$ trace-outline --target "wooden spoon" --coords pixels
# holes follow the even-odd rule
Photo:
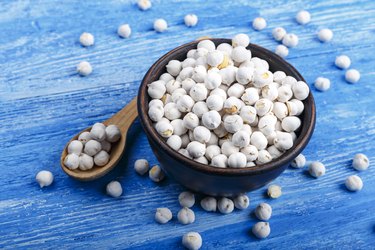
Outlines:
[[[130,103],[117,113],[107,120],[102,123],[108,126],[113,124],[118,126],[120,130],[122,135],[119,141],[115,143],[112,143],[112,147],[110,153],[110,160],[106,165],[101,167],[95,166],[92,169],[83,171],[79,169],[72,170],[68,168],[64,165],[64,160],[67,154],[67,148],[69,144],[72,140],[77,140],[79,135],[83,132],[88,131],[92,128],[91,127],[87,128],[76,135],[67,143],[62,153],[60,161],[61,166],[64,172],[70,176],[81,181],[89,181],[94,180],[103,176],[115,167],[121,158],[125,148],[126,138],[128,130],[135,119],[138,115],[136,104],[137,101],[135,97]]]

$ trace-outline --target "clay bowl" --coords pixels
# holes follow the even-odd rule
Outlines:
[[[231,196],[260,188],[273,180],[281,174],[288,166],[295,157],[305,148],[313,133],[315,124],[316,114],[314,100],[310,91],[308,98],[303,101],[305,106],[304,112],[300,116],[302,124],[297,133],[297,138],[293,147],[286,152],[280,157],[266,164],[260,165],[250,168],[235,169],[231,168],[217,168],[207,165],[199,163],[186,157],[169,147],[166,142],[156,131],[153,126],[153,122],[148,118],[148,105],[150,98],[147,93],[147,84],[152,82],[158,80],[161,75],[166,72],[165,67],[170,60],[176,59],[181,61],[185,59],[188,51],[196,48],[198,41],[194,41],[176,48],[166,54],[154,63],[144,77],[139,89],[137,104],[138,111],[141,124],[146,134],[151,147],[165,173],[187,188],[196,192],[202,193],[215,196]],[[271,72],[279,70],[283,71],[288,75],[295,77],[298,80],[305,81],[301,75],[295,68],[280,57],[266,49],[251,43],[248,47],[251,51],[253,57],[258,57],[265,60],[269,63]],[[210,39],[217,45],[224,43],[231,43],[230,39]]]

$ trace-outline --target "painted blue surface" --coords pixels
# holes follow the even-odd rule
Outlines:
[[[203,238],[203,249],[309,249],[322,248],[345,249],[375,249],[375,70],[375,2],[371,0],[285,1],[193,1],[173,0],[153,1],[153,8],[145,12],[138,10],[133,1],[95,1],[20,0],[0,2],[0,185],[0,248],[86,248],[181,249],[181,237],[187,231],[199,231]],[[195,206],[196,222],[182,227],[175,219],[165,225],[157,225],[152,218],[156,207],[167,206],[176,215],[179,209],[177,195],[184,189],[170,178],[160,184],[153,183],[146,177],[138,177],[131,168],[136,159],[145,157],[153,164],[157,163],[138,121],[132,127],[125,154],[118,168],[102,179],[88,183],[82,183],[68,178],[59,167],[59,157],[64,145],[72,135],[95,122],[104,120],[119,110],[135,96],[142,77],[154,61],[172,48],[202,36],[229,37],[241,32],[249,34],[253,42],[272,50],[278,45],[271,37],[271,29],[280,25],[299,36],[300,44],[290,51],[288,59],[302,74],[310,85],[318,76],[328,77],[332,84],[331,89],[324,93],[313,92],[317,106],[317,123],[314,135],[304,153],[309,160],[321,160],[327,167],[326,175],[317,180],[308,176],[305,170],[289,169],[273,183],[283,186],[283,196],[276,200],[268,200],[264,195],[265,188],[249,193],[251,204],[247,210],[225,215],[204,212],[199,206]],[[251,214],[257,203],[268,201],[273,207],[273,216],[270,221],[272,232],[267,240],[256,240],[249,231],[256,220]],[[344,73],[333,65],[334,58],[343,52],[352,58],[352,66],[361,72],[361,82],[351,85],[344,81]],[[372,164],[366,172],[358,173],[351,168],[351,159],[358,151],[367,154]],[[55,180],[52,186],[41,190],[34,180],[35,174],[44,168],[54,172]],[[352,174],[359,174],[364,182],[363,191],[350,194],[343,185],[345,178]],[[124,194],[120,199],[108,198],[104,192],[106,183],[115,179],[123,184]],[[90,77],[79,77],[75,72],[75,65],[82,60],[88,60],[95,69]],[[331,43],[323,44],[316,39],[316,30],[325,27],[331,28],[335,34]],[[296,25],[294,15],[303,8],[312,12],[312,22],[305,26]],[[95,34],[95,47],[82,48],[77,41],[83,30]],[[156,34],[152,29],[153,19],[164,17],[171,26],[166,33]],[[124,40],[115,35],[120,23],[129,23],[133,30],[132,38]],[[253,31],[250,25],[252,19],[259,15],[267,19],[268,27],[260,32]],[[199,15],[198,27],[188,28],[183,25],[183,16],[189,12]]]

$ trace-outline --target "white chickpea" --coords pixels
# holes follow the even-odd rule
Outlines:
[[[165,83],[169,82],[171,80],[175,80],[175,78],[168,73],[164,73],[160,76],[159,80],[163,81]]]
[[[246,155],[247,161],[247,162],[251,162],[255,161],[258,157],[258,150],[255,146],[251,145],[248,145],[248,146],[241,148],[240,152],[241,152]]]
[[[205,144],[210,140],[211,134],[210,130],[203,126],[196,126],[193,131],[194,139],[199,142]]]
[[[224,102],[222,98],[220,96],[216,95],[210,95],[206,100],[207,107],[211,110],[221,111],[223,108]]]
[[[131,28],[129,24],[123,24],[119,26],[117,30],[117,34],[122,38],[129,38],[131,34]]]
[[[249,204],[250,204],[250,200],[248,196],[246,194],[242,194],[237,196],[233,199],[234,203],[234,206],[238,209],[243,210],[247,208],[248,208]]]
[[[82,46],[86,47],[94,45],[94,41],[95,41],[94,37],[91,33],[85,32],[81,34],[79,40]]]
[[[182,148],[178,150],[179,153],[190,159],[192,159],[192,158],[189,154],[187,150],[183,148]]]
[[[195,62],[197,61],[193,58],[186,58],[181,64],[182,68],[191,67],[195,67]]]
[[[184,22],[187,27],[193,27],[197,25],[198,21],[198,17],[194,14],[189,14],[184,17]]]
[[[139,175],[143,175],[148,172],[149,168],[149,164],[147,160],[145,159],[139,159],[135,161],[134,165],[134,169]]]
[[[273,110],[272,111],[278,119],[282,120],[283,119],[289,114],[288,111],[287,105],[281,102],[274,102]]]
[[[181,113],[177,107],[177,104],[176,104],[172,102],[171,103],[167,103],[164,107],[164,115],[167,119],[172,120],[180,118],[182,114]]]
[[[96,165],[100,167],[105,165],[109,162],[110,158],[109,154],[106,151],[102,150],[94,156],[94,161],[95,165]]]
[[[280,57],[285,58],[289,55],[289,51],[288,47],[287,47],[284,45],[277,45],[275,49],[275,53],[280,56]]]
[[[84,153],[90,156],[93,156],[99,152],[102,148],[101,143],[95,140],[89,140],[85,145],[84,149]]]
[[[352,167],[357,170],[359,171],[363,171],[368,169],[370,162],[367,156],[363,154],[359,153],[361,154],[356,154],[353,159],[352,163]]]
[[[260,203],[256,208],[254,214],[255,212],[256,217],[260,220],[264,221],[268,221],[271,217],[272,213],[272,208],[269,204],[265,203]]]
[[[161,33],[167,30],[168,29],[168,25],[166,21],[167,20],[161,19],[156,19],[154,22],[153,27],[155,31]]]
[[[165,138],[167,138],[173,135],[174,130],[173,127],[170,122],[168,122],[163,120],[158,122],[157,121],[155,128],[159,135],[160,135]]]
[[[333,32],[329,29],[325,29],[327,28],[319,30],[318,35],[318,39],[322,42],[330,42],[328,41],[332,40],[333,36]]]
[[[108,125],[105,130],[105,134],[106,134],[105,138],[108,142],[113,143],[117,142],[121,137],[121,132],[117,125],[112,124],[110,125]]]
[[[176,60],[171,60],[171,62],[170,60],[166,66],[166,69],[167,71],[170,75],[175,77],[178,76],[178,75],[182,69],[182,63],[180,61]]]
[[[105,130],[106,128],[104,124],[100,123],[95,123],[92,127],[90,131],[90,134],[91,138],[95,140],[100,142],[101,141],[105,140],[106,135]]]
[[[273,145],[269,147],[268,146],[267,151],[268,151],[272,158],[273,159],[275,159],[279,157],[284,153],[278,149],[277,148],[277,147]]]
[[[196,115],[197,115],[198,118],[202,118],[203,114],[204,114],[208,112],[209,112],[209,110],[206,102],[202,101],[199,101],[195,103],[192,109],[192,112]]]
[[[184,134],[180,136],[181,140],[181,148],[186,148],[188,144],[189,142],[190,144],[190,140],[188,134]]]
[[[281,41],[286,34],[286,30],[282,27],[277,27],[272,30],[272,34],[273,38],[277,41]]]
[[[208,212],[216,212],[217,206],[217,202],[216,198],[212,197],[206,197],[201,200],[200,204],[203,210],[204,210]]]
[[[294,115],[298,115],[302,114],[302,113],[305,108],[304,104],[300,100],[294,99],[293,99],[289,101],[293,103],[297,106],[298,110],[298,112]]]
[[[257,164],[264,164],[269,162],[272,161],[272,157],[268,151],[266,150],[259,150],[258,155],[257,162],[256,160]]]
[[[273,81],[273,76],[272,72],[268,71],[264,72],[265,71],[256,71],[255,75],[254,73],[254,78],[253,85],[256,87],[261,88],[272,83]]]
[[[253,81],[254,77],[254,68],[246,67],[241,67],[237,70],[236,74],[236,78],[237,82],[243,85],[247,85],[248,83]]]
[[[330,87],[330,80],[327,78],[322,77],[318,77],[315,81],[314,85],[316,89],[323,92],[328,90]]]
[[[190,153],[188,154],[194,158],[198,158],[205,155],[206,148],[205,144],[199,143],[201,142],[193,141],[189,143],[187,147],[187,151]]]
[[[228,159],[228,166],[232,168],[242,168],[246,167],[247,160],[246,155],[240,152],[236,152],[236,153],[231,154]]]
[[[193,100],[197,102],[198,101],[202,101],[206,99],[208,94],[208,91],[204,84],[200,83],[196,83],[190,90],[189,93]]]
[[[41,189],[42,188],[48,186],[50,186],[53,182],[54,178],[53,174],[50,171],[44,170],[38,172],[35,178],[38,183]]]
[[[149,110],[148,111],[148,115],[152,121],[157,122],[161,120],[163,118],[164,114],[164,108],[162,106],[158,106],[154,105],[155,106],[150,106]]]
[[[293,140],[291,134],[285,132],[277,131],[276,132],[276,136],[273,142],[274,146],[281,151],[285,151],[289,149],[293,146]]]
[[[233,144],[238,147],[241,148],[248,146],[250,142],[250,133],[246,131],[242,130],[241,130],[234,133],[232,139]]]
[[[233,96],[237,98],[240,98],[243,94],[245,90],[245,87],[243,85],[236,83],[234,84],[233,84],[229,87],[227,91],[228,95],[229,96]]]
[[[240,100],[236,97],[232,96],[225,100],[224,105],[224,109],[226,113],[231,114],[235,114],[239,112],[241,108],[242,105],[241,100]]]
[[[270,135],[271,133],[275,131],[276,128],[275,128],[277,120],[277,117],[272,114],[267,114],[261,117],[260,118],[258,122],[258,127],[261,132],[266,136]]]
[[[288,132],[293,132],[297,130],[300,126],[301,125],[301,121],[298,117],[294,116],[288,116],[283,119],[281,124],[283,129]]]
[[[232,141],[226,141],[222,144],[221,149],[222,154],[226,155],[228,157],[231,155],[240,151],[239,148],[234,145]]]
[[[241,63],[245,61],[250,59],[251,57],[251,51],[246,49],[246,48],[242,46],[238,46],[234,48],[233,48],[231,56],[232,60],[238,63]]]
[[[247,88],[241,98],[247,106],[248,105],[254,105],[259,99],[259,94],[257,89],[252,87],[248,88]]]
[[[227,66],[229,67],[224,68],[219,71],[219,73],[222,79],[222,83],[229,86],[230,85],[231,85],[236,79],[237,68],[236,68],[232,66]]]
[[[262,150],[266,148],[268,143],[267,139],[263,133],[258,131],[254,131],[256,132],[253,132],[250,138],[250,144],[254,146],[259,150]]]
[[[216,88],[219,87],[222,81],[221,75],[217,72],[213,71],[209,71],[206,75],[204,82],[204,86],[208,89],[211,90]]]
[[[210,145],[206,148],[205,157],[210,161],[216,156],[220,154],[221,154],[221,148],[219,146],[215,145]]]
[[[177,135],[174,135],[170,136],[167,140],[167,144],[173,149],[177,151],[178,150],[181,148],[182,142],[181,137]]]
[[[255,236],[260,239],[263,239],[268,237],[271,231],[270,227],[268,222],[258,222],[252,227],[252,231]]]
[[[90,63],[86,61],[83,61],[79,63],[76,68],[77,72],[82,76],[87,76],[91,74],[92,72],[92,67]]]
[[[359,176],[355,175],[352,175],[346,178],[345,185],[349,191],[353,191],[354,192],[359,191],[363,188],[363,184],[362,180]]]
[[[293,116],[295,116],[299,114],[299,108],[295,102],[288,101],[284,104],[286,104],[288,112],[288,115]]]
[[[137,5],[140,10],[145,11],[151,8],[152,6],[152,4],[150,0],[138,0]]]
[[[64,159],[64,166],[66,166],[68,168],[73,170],[78,168],[79,166],[79,155],[72,153],[73,154],[68,154]]]
[[[219,113],[215,110],[212,110],[208,112],[203,114],[202,119],[202,124],[207,128],[212,130],[218,128],[221,123],[221,117]]]
[[[190,112],[192,109],[195,103],[193,99],[188,95],[183,95],[178,99],[176,104],[179,111],[183,113]]]
[[[270,185],[267,190],[267,195],[271,198],[275,199],[279,198],[282,194],[282,188],[280,186],[273,184],[274,185]]]
[[[278,88],[278,96],[277,100],[280,102],[285,102],[291,99],[293,95],[293,93],[291,87],[288,85],[283,85]]]
[[[84,146],[82,142],[78,140],[74,140],[70,142],[67,148],[68,154],[74,154],[78,155],[82,152],[83,148],[83,146]]]
[[[224,197],[223,197],[219,199],[218,204],[218,209],[221,213],[226,214],[227,214],[231,213],[234,209],[234,204],[232,200],[228,198]]]
[[[224,55],[221,51],[216,50],[209,52],[207,55],[207,64],[211,66],[212,67],[216,67],[222,63],[224,59]]]
[[[204,82],[207,75],[207,71],[205,67],[201,65],[196,65],[198,66],[195,66],[193,71],[192,78],[195,82]]]
[[[240,46],[247,47],[249,45],[250,41],[250,39],[248,35],[242,33],[240,34],[235,35],[232,39],[232,46],[235,47]]]
[[[290,33],[289,33],[285,35],[282,40],[283,45],[284,45],[291,48],[292,47],[296,47],[298,45],[299,41],[299,39],[297,35]]]
[[[350,83],[357,83],[360,79],[360,74],[358,70],[354,69],[348,69],[350,70],[346,71],[345,76],[346,81]]]
[[[187,67],[182,69],[179,75],[179,81],[181,82],[186,79],[188,78],[192,78],[194,70],[193,67]]]
[[[277,71],[273,73],[273,78],[274,82],[279,83],[279,85],[282,81],[283,80],[287,77],[286,76],[285,72],[281,71]]]
[[[199,120],[198,116],[193,113],[190,112],[185,115],[183,119],[183,126],[188,129],[192,130],[193,129],[199,125]]]
[[[203,156],[196,158],[193,160],[202,164],[207,165],[208,163],[208,161],[206,157]]]
[[[164,173],[160,167],[159,165],[155,165],[150,169],[149,173],[149,177],[152,181],[156,182],[160,182],[161,181],[165,178],[165,174]]]
[[[187,128],[185,128],[183,124],[183,120],[181,119],[176,119],[170,122],[171,126],[172,124],[173,130],[173,134],[178,136],[182,136],[187,133]]]
[[[335,61],[335,65],[339,68],[342,69],[346,69],[350,67],[351,63],[351,61],[349,57],[345,55],[341,55],[337,57],[336,57]]]
[[[309,169],[308,170],[311,176],[316,177],[314,178],[319,178],[321,176],[325,174],[326,170],[325,166],[320,162],[314,161],[316,162],[313,162],[309,165]]]
[[[148,84],[148,94],[151,98],[155,99],[159,99],[162,98],[166,91],[165,82],[160,80],[156,81],[155,81],[150,84]]]
[[[311,18],[311,16],[309,12],[305,10],[302,10],[298,12],[296,16],[296,20],[299,24],[304,25],[310,22]]]
[[[273,101],[278,97],[278,87],[276,85],[272,84],[264,86],[261,90],[262,96],[262,97],[270,100]]]
[[[86,131],[84,132],[83,132],[79,135],[78,139],[84,146],[86,143],[86,142],[92,139],[90,135],[90,132]]]
[[[211,164],[210,165],[214,167],[222,168],[226,168],[227,167],[227,163],[228,159],[226,155],[222,154],[220,154],[215,156],[214,156],[211,161]]]
[[[291,166],[294,168],[303,168],[306,164],[306,159],[304,155],[303,154],[299,154],[291,163]]]
[[[83,153],[81,153],[79,157],[79,169],[82,170],[88,170],[94,167],[94,162],[93,157],[87,154]]]
[[[229,115],[224,118],[224,126],[227,131],[231,133],[234,133],[238,131],[242,128],[243,124],[243,119],[238,115]]]
[[[185,93],[189,92],[190,90],[196,83],[193,79],[189,78],[187,78],[181,82],[181,86],[185,91]]]
[[[263,30],[265,27],[266,29],[267,23],[265,19],[261,17],[258,17],[254,19],[252,23],[252,27],[257,31]]]
[[[200,41],[197,45],[197,49],[204,48],[209,52],[214,51],[216,48],[215,44],[210,40],[204,40]]]
[[[273,102],[267,99],[262,98],[262,99],[257,100],[254,106],[256,110],[257,115],[259,116],[263,116],[268,113],[272,111],[273,109]]]

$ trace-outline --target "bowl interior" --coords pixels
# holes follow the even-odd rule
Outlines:
[[[186,55],[189,50],[195,49],[199,41],[194,41],[176,48],[163,56],[149,69],[144,78],[139,89],[138,98],[138,106],[139,116],[143,127],[148,137],[157,142],[161,149],[166,151],[168,155],[189,166],[196,169],[210,174],[223,175],[239,175],[258,174],[278,167],[287,164],[299,154],[307,144],[312,135],[315,124],[315,106],[313,97],[311,91],[308,97],[303,102],[305,107],[303,113],[299,116],[301,120],[301,126],[297,132],[297,139],[292,148],[287,151],[280,157],[268,163],[249,168],[234,169],[232,168],[217,168],[197,162],[186,157],[169,147],[166,142],[156,131],[153,126],[153,122],[148,118],[148,105],[150,98],[147,93],[147,84],[152,82],[158,80],[161,75],[166,72],[165,67],[170,60],[182,60],[186,59]],[[247,48],[251,50],[253,57],[258,57],[267,61],[269,64],[271,73],[279,70],[284,71],[288,76],[292,76],[299,81],[305,81],[297,70],[283,59],[274,53],[264,48],[251,43]],[[217,45],[224,43],[231,43],[230,39],[218,39],[210,39]]]

